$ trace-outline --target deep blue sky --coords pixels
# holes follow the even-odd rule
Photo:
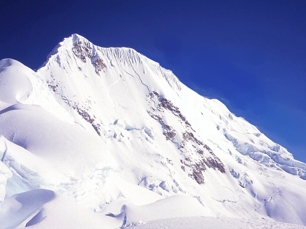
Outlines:
[[[132,47],[175,73],[181,81],[202,95],[218,99],[225,103],[236,115],[241,116],[255,125],[270,138],[284,146],[298,159],[306,162],[306,0],[300,0],[188,0],[182,1],[162,0],[158,1],[150,0],[89,0],[85,1],[67,0],[60,1],[52,0],[12,0],[0,2],[0,59],[9,57],[20,61],[35,70],[45,61],[48,54],[57,43],[73,33],[78,33],[98,45],[103,47],[116,46]]]

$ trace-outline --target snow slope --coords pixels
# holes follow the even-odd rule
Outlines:
[[[59,207],[67,209],[65,220],[84,211],[73,209],[89,208],[88,219],[100,217],[95,225],[105,222],[111,229],[125,224],[130,227],[140,221],[173,224],[170,218],[203,216],[207,218],[184,218],[181,224],[191,221],[216,219],[215,224],[224,219],[239,218],[243,225],[249,225],[246,219],[271,220],[302,225],[306,225],[306,165],[296,160],[285,148],[273,142],[247,121],[234,115],[218,100],[204,98],[182,84],[172,72],[163,68],[157,63],[129,48],[103,48],[96,46],[80,35],[74,34],[64,40],[51,52],[46,63],[35,72],[15,60],[5,59],[0,61],[0,145],[0,199],[2,208],[7,201],[14,200],[23,193],[35,202],[31,193],[35,190],[51,190],[56,197],[41,207],[45,211],[33,219],[33,228],[56,228],[64,222],[56,212]],[[66,225],[77,228],[71,219]],[[4,214],[11,214],[12,210],[3,210]]]

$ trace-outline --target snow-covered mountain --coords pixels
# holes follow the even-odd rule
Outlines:
[[[296,160],[286,149],[270,140],[254,126],[231,112],[218,100],[205,98],[183,85],[173,73],[132,49],[126,48],[100,48],[78,34],[74,34],[60,43],[50,54],[46,63],[35,72],[17,61],[10,59],[0,60],[0,228],[30,227],[39,228],[83,228],[90,222],[90,228],[100,228],[102,222],[106,228],[127,227],[135,227],[135,223],[177,217],[198,216],[249,219],[271,219],[282,222],[306,225],[306,164]]]

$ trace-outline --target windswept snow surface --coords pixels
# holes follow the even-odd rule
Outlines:
[[[15,60],[5,59],[0,61],[0,200],[2,214],[16,214],[16,225],[27,226],[20,221],[20,214],[14,210],[3,210],[7,203],[14,202],[19,195],[26,195],[34,203],[42,203],[26,221],[30,228],[58,228],[65,223],[65,228],[86,228],[86,223],[93,219],[92,227],[115,228],[122,226],[130,228],[157,228],[163,225],[167,228],[191,228],[185,225],[212,223],[218,226],[236,222],[244,228],[265,224],[277,228],[286,225],[273,221],[306,225],[306,165],[296,159],[283,147],[272,141],[247,121],[234,115],[218,100],[204,98],[183,85],[172,72],[163,68],[157,63],[129,48],[103,48],[96,46],[80,35],[74,34],[55,47],[42,67],[35,72]],[[37,190],[42,193],[53,192],[56,197],[45,204],[31,194]],[[82,219],[83,210],[87,212]],[[13,209],[19,206],[12,204]]]
[[[91,228],[93,229],[98,228],[117,228],[123,224],[120,220],[105,216],[99,215],[96,213],[90,211],[79,206],[70,198],[57,194],[50,190],[42,189],[38,189],[14,195],[2,202],[0,210],[0,228],[4,229],[23,228]]]
[[[43,216],[41,216],[42,206],[54,198],[54,192],[49,190],[38,189],[14,195],[13,197],[7,199],[1,203],[0,214],[0,222],[1,228],[15,228],[28,219],[28,218],[33,217],[26,225],[36,224],[43,220]],[[34,213],[34,218],[33,216]]]
[[[277,222],[265,219],[259,220],[255,220],[236,218],[238,219],[232,218],[228,218],[222,217],[224,218],[206,217],[182,217],[176,218],[167,219],[152,221],[144,223],[145,222],[138,222],[134,223],[122,228],[131,229],[185,229],[189,228],[196,229],[244,229],[248,228],[257,229],[302,229],[306,227],[304,226]]]

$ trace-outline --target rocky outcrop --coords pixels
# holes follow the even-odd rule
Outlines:
[[[88,58],[95,69],[95,71],[99,76],[99,72],[103,70],[106,66],[104,62],[99,55],[98,55],[90,42],[82,42],[81,40],[77,40],[74,44],[72,50],[72,51],[76,57],[83,61],[82,62],[86,63],[87,59]]]
[[[172,102],[158,94],[157,92],[153,91],[148,96],[148,102],[151,108],[147,113],[162,126],[163,134],[167,140],[171,141],[177,146],[181,153],[181,169],[187,173],[189,177],[193,178],[196,182],[200,184],[204,184],[204,171],[208,168],[212,169],[217,170],[222,173],[225,173],[225,169],[224,165],[221,161],[213,152],[209,147],[196,137],[196,133],[186,118],[181,112],[179,108],[175,106]],[[167,123],[163,113],[166,113],[166,111],[170,112],[170,115],[176,116],[178,121],[180,122],[183,127],[184,131],[179,133],[177,129],[176,131],[171,125]],[[183,136],[180,142],[176,139],[177,135]]]

